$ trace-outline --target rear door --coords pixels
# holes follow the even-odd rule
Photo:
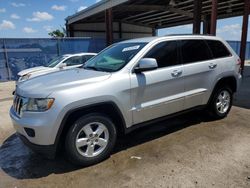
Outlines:
[[[131,98],[133,119],[133,123],[135,124],[150,120],[170,114],[180,111],[183,107],[184,103],[184,83],[182,74],[183,70],[183,66],[180,64],[180,60],[178,58],[179,51],[177,41],[166,41],[155,45],[152,49],[148,51],[144,58],[156,58],[158,65],[158,69],[150,71],[146,71],[142,73],[131,73]]]
[[[182,61],[184,66],[184,70],[183,75],[185,84],[184,89],[185,87],[185,97],[184,108],[186,109],[197,106],[201,105],[206,104],[209,97],[214,80],[219,73],[221,69],[220,65],[217,61],[213,59],[213,55],[206,42],[202,39],[188,39],[186,40],[182,40],[180,41],[182,57]]]

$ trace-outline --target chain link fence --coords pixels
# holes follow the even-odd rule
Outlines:
[[[25,69],[38,66],[42,66],[46,64],[53,58],[56,56],[64,54],[86,52],[98,52],[104,48],[106,44],[104,39],[80,38],[73,38],[53,39],[0,39],[0,81],[15,80],[17,79],[17,73],[22,70]]]

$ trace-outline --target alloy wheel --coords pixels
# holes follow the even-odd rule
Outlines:
[[[104,151],[108,143],[109,139],[109,132],[107,128],[103,123],[97,122],[93,122],[84,126],[78,133],[76,138],[76,142],[75,142],[77,150],[82,156],[89,157],[94,157],[98,155]]]

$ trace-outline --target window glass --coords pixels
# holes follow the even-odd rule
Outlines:
[[[47,65],[44,66],[49,67],[54,67],[66,58],[65,56],[59,56],[55,58],[50,61],[49,62]]]
[[[77,57],[72,57],[63,62],[64,63],[68,66],[80,65],[83,64],[82,57],[80,56],[75,56]]]
[[[182,56],[184,65],[186,63],[191,63],[196,62],[203,61],[211,59],[213,59],[212,55],[208,46],[205,42],[206,41],[200,40],[182,40],[181,42]]]
[[[167,41],[158,44],[151,49],[145,56],[144,58],[155,58],[157,61],[159,69],[160,68],[164,67],[171,66],[178,64],[178,53],[177,42],[175,41]]]
[[[211,50],[213,54],[213,57],[216,58],[228,57],[232,55],[231,54],[224,44],[222,42],[214,40],[206,40],[207,43]]]
[[[86,61],[87,61],[93,57],[95,56],[93,55],[85,55],[85,57]]]
[[[87,60],[85,55],[83,56],[82,57],[82,62],[84,65]]]

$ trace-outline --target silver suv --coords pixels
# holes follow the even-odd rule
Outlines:
[[[229,112],[232,105],[233,94],[237,91],[241,78],[240,59],[225,41],[216,37],[208,36],[177,36],[155,37],[129,40],[111,45],[86,63],[84,67],[52,73],[33,78],[17,86],[13,105],[9,111],[15,128],[20,137],[28,146],[50,158],[55,156],[60,145],[65,150],[70,161],[85,166],[97,163],[108,157],[111,153],[119,133],[127,133],[136,128],[154,122],[165,117],[199,107],[203,107],[215,118],[224,118]]]

